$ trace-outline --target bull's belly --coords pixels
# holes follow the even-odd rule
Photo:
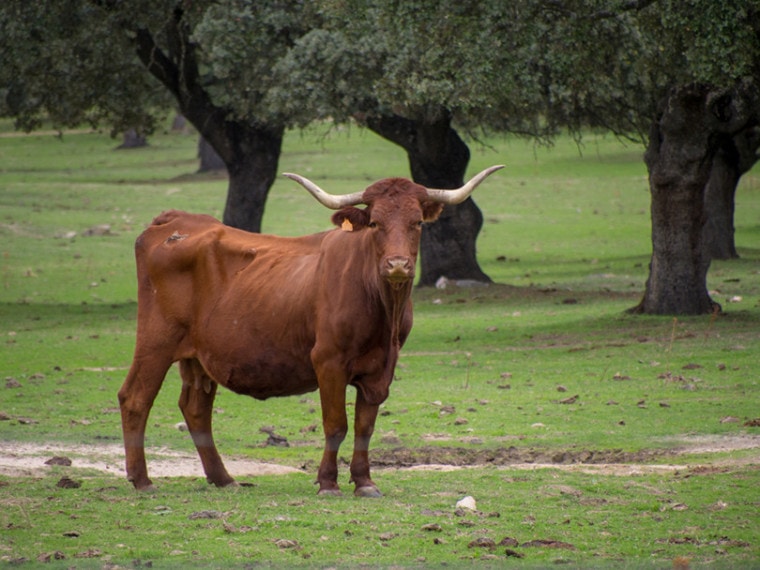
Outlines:
[[[310,362],[304,362],[296,358],[270,353],[262,356],[237,359],[222,359],[211,356],[200,358],[202,364],[211,377],[219,384],[239,394],[246,395],[263,400],[268,398],[303,394],[317,389],[318,385],[316,376]]]

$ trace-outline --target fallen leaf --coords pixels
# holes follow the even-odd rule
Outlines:
[[[572,544],[560,541],[541,539],[537,539],[521,544],[522,547],[537,547],[556,548],[569,549],[574,550],[575,548]]]
[[[563,399],[558,402],[561,404],[571,404],[575,403],[578,399],[580,395],[576,395]]]
[[[422,526],[421,529],[425,531],[434,532],[441,532],[442,528],[439,524],[435,523],[429,523]]]
[[[213,510],[204,510],[197,512],[191,513],[188,518],[191,520],[206,519],[219,519],[223,517],[223,513]]]

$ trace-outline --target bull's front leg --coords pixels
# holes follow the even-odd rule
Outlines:
[[[325,444],[323,455],[318,472],[319,495],[342,495],[337,481],[338,474],[337,459],[339,448],[346,436],[347,432],[346,399],[346,389],[345,374],[339,366],[324,365],[320,367],[318,372],[320,399],[321,403]]]
[[[381,497],[382,494],[371,478],[368,450],[378,412],[380,406],[367,403],[361,390],[357,388],[355,416],[355,437],[353,457],[350,465],[351,481],[355,483],[354,495],[364,497]]]

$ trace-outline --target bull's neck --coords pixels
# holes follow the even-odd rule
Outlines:
[[[391,342],[398,346],[399,344],[399,335],[407,304],[410,300],[413,283],[411,280],[401,284],[396,283],[392,284],[381,278],[380,291],[380,298],[390,327],[391,337]]]

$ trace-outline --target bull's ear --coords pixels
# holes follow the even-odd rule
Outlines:
[[[369,222],[369,215],[366,210],[353,207],[346,207],[336,212],[332,217],[332,223],[346,231],[357,231],[367,226]]]
[[[426,222],[432,222],[437,220],[443,209],[443,204],[436,202],[426,201],[421,204],[423,215],[423,220]]]

